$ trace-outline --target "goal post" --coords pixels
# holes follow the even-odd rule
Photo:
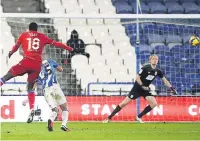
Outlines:
[[[17,51],[9,60],[7,55],[19,35],[28,29],[29,22],[37,22],[39,26],[39,31],[44,33],[51,38],[66,43],[70,39],[72,31],[76,30],[84,43],[78,43],[70,42],[69,46],[77,47],[78,53],[71,54],[68,52],[50,45],[45,48],[43,55],[43,59],[53,59],[65,69],[62,73],[57,73],[57,77],[62,89],[67,97],[70,110],[70,115],[69,120],[74,121],[100,121],[107,117],[112,111],[125,97],[131,89],[134,83],[136,75],[140,68],[146,63],[148,63],[148,59],[151,54],[157,54],[159,57],[158,67],[164,72],[166,77],[170,82],[178,91],[178,95],[172,97],[167,88],[158,77],[150,87],[153,95],[154,94],[159,105],[144,117],[144,121],[154,122],[169,121],[177,122],[190,121],[200,122],[200,115],[199,111],[200,103],[200,54],[200,48],[190,46],[188,42],[192,35],[200,36],[199,15],[192,14],[145,14],[91,15],[46,14],[18,13],[2,13],[1,18],[1,65],[1,77],[5,74],[10,67],[22,59],[22,54],[21,50]],[[15,78],[11,80],[1,88],[1,97],[2,105],[8,105],[12,102],[15,102],[17,108],[14,109],[16,114],[20,114],[21,107],[21,103],[24,99],[27,76]],[[143,110],[147,103],[142,97],[135,101],[123,109],[112,119],[115,121],[133,121],[136,115]],[[36,102],[37,108],[45,113],[39,116],[45,121],[48,116],[44,107],[48,108],[42,96],[42,91],[38,87]],[[19,118],[14,121],[24,121]]]

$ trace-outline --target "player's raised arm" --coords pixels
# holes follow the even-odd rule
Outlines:
[[[17,51],[21,44],[23,39],[23,32],[18,39],[16,43],[13,47],[11,51],[9,52],[8,57],[10,58],[14,52],[15,53]]]
[[[64,44],[60,42],[55,41],[54,40],[52,44],[56,47],[61,48],[66,50],[73,51],[73,47],[72,49],[71,47]]]
[[[47,44],[51,44],[55,46],[56,47],[60,48],[71,51],[74,49],[72,48],[71,47],[64,44],[60,42],[58,42],[49,38],[50,37],[44,36],[45,43]]]

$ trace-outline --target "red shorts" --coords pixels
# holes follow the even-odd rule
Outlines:
[[[41,70],[41,64],[43,63],[27,58],[22,59],[17,65],[16,65],[12,67],[9,71],[11,72],[12,76],[21,76],[27,73],[28,73],[28,80],[26,81],[31,82],[35,82],[35,81],[38,77]]]

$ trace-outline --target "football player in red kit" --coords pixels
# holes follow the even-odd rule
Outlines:
[[[0,86],[1,86],[7,81],[14,77],[19,76],[21,76],[27,73],[28,74],[27,85],[27,89],[29,102],[30,110],[30,114],[28,118],[27,123],[31,123],[33,120],[34,114],[34,110],[35,96],[34,89],[33,87],[38,76],[41,70],[42,58],[42,53],[43,49],[47,44],[51,44],[57,47],[71,51],[73,50],[72,48],[62,43],[53,40],[47,37],[45,34],[37,32],[38,26],[36,23],[33,22],[29,24],[29,31],[27,32],[23,32],[20,36],[10,52],[9,51],[8,57],[10,58],[14,52],[16,52],[20,46],[21,45],[24,52],[24,57],[19,63],[14,66],[8,71],[6,75],[1,78],[0,79]]]

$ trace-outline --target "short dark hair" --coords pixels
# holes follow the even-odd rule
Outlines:
[[[29,25],[29,30],[36,31],[37,31],[38,27],[37,23],[33,22],[32,21]]]

